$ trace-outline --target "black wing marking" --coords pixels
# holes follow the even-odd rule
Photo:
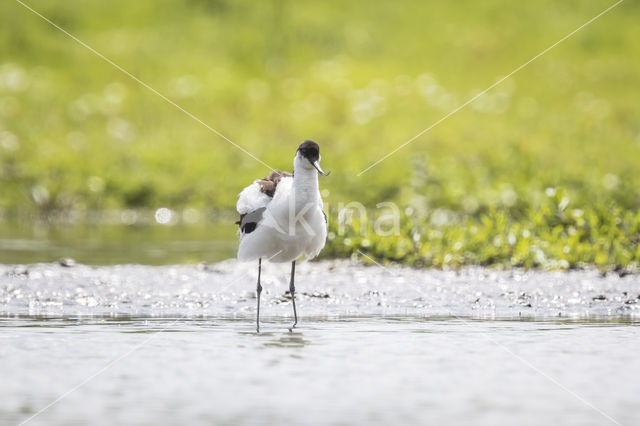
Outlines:
[[[327,216],[325,212],[324,211],[323,209],[322,212],[324,217],[325,223],[325,224],[329,223],[327,221]]]
[[[240,227],[241,232],[247,234],[253,232],[262,218],[266,207],[262,207],[253,211],[249,213],[243,214],[240,216],[240,220],[236,222]]]

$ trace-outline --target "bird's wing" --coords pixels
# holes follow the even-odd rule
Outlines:
[[[239,195],[236,207],[239,214],[244,215],[256,210],[267,206],[273,197],[261,191],[261,187],[258,182],[260,180],[256,180],[250,185],[245,188]]]
[[[240,227],[240,231],[244,234],[248,234],[254,231],[261,220],[262,220],[263,214],[267,207],[262,207],[258,209],[246,214],[241,215],[241,219],[238,223]]]
[[[242,215],[267,206],[273,197],[281,180],[293,176],[291,173],[274,170],[264,178],[255,180],[252,184],[245,188],[239,195],[236,207],[238,212]]]
[[[236,207],[241,219],[236,222],[240,227],[242,233],[249,233],[254,230],[261,219],[266,208],[272,200],[276,192],[282,185],[278,184],[283,180],[291,180],[292,174],[277,170],[273,171],[263,179],[256,180],[242,191],[239,195]]]

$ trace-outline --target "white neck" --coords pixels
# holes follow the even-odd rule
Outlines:
[[[310,202],[314,202],[317,200],[319,192],[318,177],[318,173],[308,160],[297,153],[294,159],[294,170],[293,185],[296,202],[296,207],[301,207]]]

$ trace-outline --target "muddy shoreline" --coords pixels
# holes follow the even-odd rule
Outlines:
[[[479,267],[468,267],[456,271],[424,270],[395,266],[383,267],[359,264],[346,260],[301,262],[297,269],[297,298],[302,316],[356,316],[403,315],[432,317],[443,316],[458,316],[488,318],[539,318],[638,317],[640,313],[640,275],[603,274],[596,270],[552,271],[493,270]],[[248,317],[254,314],[257,269],[254,264],[230,260],[212,264],[160,266],[126,265],[96,267],[66,262],[26,265],[0,265],[0,314],[59,316],[89,315],[104,316],[229,316]],[[288,265],[266,264],[263,268],[262,283],[264,288],[265,316],[287,316],[291,314],[288,292]]]

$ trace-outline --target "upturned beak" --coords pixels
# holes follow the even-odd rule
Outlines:
[[[332,172],[324,172],[320,166],[318,161],[313,161],[311,163],[321,175],[326,176],[327,176]]]

